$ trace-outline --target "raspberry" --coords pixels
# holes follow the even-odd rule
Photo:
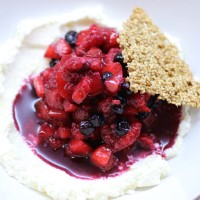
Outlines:
[[[72,50],[68,43],[63,39],[61,37],[58,41],[50,45],[49,46],[44,56],[48,58],[55,59],[59,59],[63,56],[67,54],[73,53],[72,52]]]

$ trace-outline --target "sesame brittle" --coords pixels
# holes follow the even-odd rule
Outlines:
[[[144,93],[146,92],[152,95],[159,94],[159,99],[167,100],[170,103],[177,105],[188,105],[194,107],[200,107],[200,83],[195,81],[188,65],[180,58],[178,48],[167,39],[167,38],[152,21],[146,13],[141,8],[136,8],[128,20],[124,23],[123,28],[119,37],[119,41],[120,46],[123,50],[124,62],[128,62],[128,67],[129,75],[128,80],[130,84],[131,91]]]

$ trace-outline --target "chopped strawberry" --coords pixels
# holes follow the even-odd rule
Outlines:
[[[117,159],[114,155],[113,155],[111,150],[105,146],[101,146],[97,148],[92,154],[90,158],[91,163],[103,170],[105,171],[109,171],[110,170],[116,165]]]
[[[61,66],[67,70],[72,71],[72,72],[75,71],[79,71],[82,67],[85,61],[84,58],[80,57],[74,57],[76,56],[72,57],[67,60],[66,61],[64,64],[64,60],[62,63],[62,59],[61,61]],[[63,66],[62,64],[63,63]]]
[[[41,77],[40,76],[36,76],[33,80],[33,85],[35,89],[37,96],[42,98],[43,96],[44,98],[44,93],[45,95],[44,90],[44,85]]]
[[[87,76],[85,76],[79,83],[75,88],[72,95],[72,99],[75,103],[79,104],[82,103],[89,93],[90,91],[92,79]]]
[[[104,99],[99,102],[98,107],[99,105],[99,110],[104,114],[108,114],[113,113],[111,109],[112,103],[112,98],[110,97],[105,99]]]
[[[57,109],[51,109],[49,112],[49,116],[55,119],[60,119],[61,120],[68,119],[68,115],[65,111]]]
[[[130,130],[123,136],[118,139],[120,140],[118,140],[114,143],[113,150],[116,151],[114,152],[119,151],[132,145],[136,140],[140,134],[141,128],[141,124],[138,122],[133,122],[130,127]]]
[[[120,87],[120,81],[118,77],[114,76],[111,77],[105,80],[104,84],[105,84],[107,90],[113,94],[115,94],[119,91]]]
[[[72,102],[72,95],[74,87],[74,85],[73,84],[68,82],[64,80],[63,74],[61,70],[58,70],[56,75],[57,89],[59,95],[65,99],[70,102]]]
[[[72,50],[70,46],[64,39],[60,38],[58,41],[50,45],[49,46],[44,56],[48,58],[55,59],[59,59],[63,56],[67,54],[69,54],[73,51]]]
[[[71,137],[71,128],[63,127],[59,127],[56,132],[55,135],[56,138],[66,139]]]
[[[55,129],[53,127],[46,123],[45,123],[41,125],[39,131],[38,130],[38,135],[40,139],[45,140],[49,138],[55,133]]]
[[[62,104],[62,97],[58,94],[56,90],[51,90],[45,89],[45,97],[48,105],[53,108],[59,108]]]
[[[92,81],[91,80],[91,85],[89,95],[96,95],[102,93],[104,88],[103,85],[100,74],[99,72],[95,72],[91,75],[90,76],[90,77]]]
[[[118,77],[121,82],[122,80],[123,75],[122,66],[121,67],[120,63],[116,62],[114,63],[109,63],[103,68],[101,73],[103,74],[105,72],[109,72],[114,76]]]
[[[106,125],[102,128],[101,132],[102,138],[107,146],[112,149],[113,152],[116,152],[121,150],[130,146],[135,142],[138,137],[140,133],[141,128],[141,124],[140,123],[135,121],[135,122],[132,123],[128,132],[121,136],[120,135],[116,133],[114,126],[115,127],[114,123],[113,125]]]
[[[77,110],[78,108],[78,106],[67,101],[64,101],[63,104],[64,110],[67,112],[73,112]]]
[[[52,149],[56,150],[62,147],[64,143],[64,140],[60,139],[61,138],[56,138],[53,136],[51,136],[48,140],[48,142]]]
[[[80,128],[78,124],[72,123],[71,128],[72,137],[75,139],[80,140],[84,140],[85,138],[85,136],[80,132]]]
[[[66,154],[72,156],[80,157],[84,157],[88,156],[92,153],[92,149],[90,145],[83,141],[82,140],[72,139],[68,144],[66,147]]]
[[[39,100],[40,101],[36,102],[35,107],[37,116],[41,119],[43,120],[47,120],[47,122],[50,118],[49,114],[49,110],[48,106],[43,102],[45,101]]]
[[[121,52],[121,49],[119,48],[111,48],[107,54],[106,54],[105,58],[105,62],[108,64],[109,63],[113,63],[113,62],[115,55]]]
[[[143,133],[143,134],[140,135],[137,140],[138,144],[142,147],[146,149],[150,149],[151,150],[155,149],[154,140],[154,139],[153,135]]]

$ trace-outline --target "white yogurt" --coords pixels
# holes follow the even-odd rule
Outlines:
[[[45,193],[50,197],[61,200],[68,199],[106,199],[109,197],[116,197],[128,193],[132,193],[135,188],[141,187],[152,186],[160,183],[160,180],[168,174],[168,162],[158,155],[152,155],[132,165],[129,170],[118,177],[103,179],[99,179],[90,181],[77,179],[68,175],[64,172],[49,165],[37,157],[26,144],[16,129],[13,121],[12,112],[12,106],[15,96],[26,78],[33,74],[37,74],[48,66],[48,61],[43,58],[46,47],[55,39],[62,35],[69,30],[73,29],[78,31],[89,26],[91,23],[102,23],[111,26],[117,26],[103,20],[99,20],[100,13],[94,10],[92,11],[84,11],[68,15],[35,21],[24,21],[18,27],[17,32],[15,37],[7,42],[0,50],[1,59],[0,62],[0,97],[1,101],[0,106],[0,162],[10,176],[14,177],[25,185],[38,191]],[[183,137],[188,131],[190,124],[190,117],[184,107],[184,114],[180,125],[176,142],[172,148],[165,151],[168,158],[177,154]],[[85,13],[91,13],[90,16],[86,16]]]

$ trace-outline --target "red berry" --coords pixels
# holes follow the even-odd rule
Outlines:
[[[55,132],[55,129],[53,127],[46,123],[45,123],[41,125],[39,130],[38,133],[39,138],[43,140],[50,138]]]
[[[90,155],[92,151],[92,148],[85,142],[81,140],[73,139],[68,143],[68,145],[66,147],[66,154],[72,156],[81,157],[85,157]]]
[[[65,61],[65,62],[61,60],[61,66],[66,70],[73,71],[71,72],[75,71],[79,71],[82,67],[85,61],[84,58],[80,57],[72,57],[68,59]]]
[[[138,144],[142,147],[146,149],[151,149],[151,150],[155,149],[154,141],[154,137],[153,136],[149,134],[144,134],[144,133],[140,135],[137,140]]]
[[[84,140],[86,137],[80,132],[80,128],[78,124],[72,123],[71,128],[72,137],[75,139],[80,140]]]
[[[39,101],[35,104],[36,112],[37,116],[41,119],[48,121],[50,118],[49,114],[49,110],[48,106],[44,103],[45,102],[41,100]]]
[[[120,87],[120,81],[118,77],[114,76],[111,77],[105,80],[104,84],[105,84],[107,90],[111,93],[115,94],[119,91]]]
[[[37,96],[42,98],[43,96],[44,98],[44,87],[42,79],[40,76],[38,76],[34,78],[33,81],[33,85],[35,89]]]
[[[118,63],[117,62],[115,63],[108,63],[102,70],[102,74],[105,72],[109,72],[114,76],[118,77],[121,83],[123,75],[123,73],[122,66]]]
[[[51,136],[48,140],[48,142],[52,149],[56,150],[62,147],[64,143],[64,140],[57,138],[56,138],[53,136]]]
[[[51,109],[49,112],[49,116],[55,119],[64,120],[64,119],[68,119],[68,115],[65,111],[57,109]]]
[[[47,102],[48,105],[53,108],[59,108],[62,104],[62,99],[60,95],[58,94],[56,90],[51,90],[45,89],[45,98]]]
[[[55,135],[56,138],[66,139],[71,137],[71,128],[61,127],[59,127],[56,132]]]
[[[64,101],[63,104],[64,110],[67,112],[73,112],[78,109],[78,106],[74,104],[67,102],[69,101]]]
[[[72,99],[75,103],[79,104],[83,102],[84,100],[88,95],[90,91],[92,79],[87,76],[85,76],[79,83],[75,88],[72,95]]]
[[[46,52],[45,53],[45,57],[53,59],[59,59],[63,56],[67,54],[69,54],[73,51],[72,50],[69,44],[62,38],[61,37],[58,41],[50,45],[49,46]]]
[[[105,171],[109,171],[110,170],[115,166],[117,161],[116,157],[112,154],[112,151],[108,148],[104,146],[101,146],[97,148],[92,154],[90,158],[91,163],[95,165],[101,169]]]
[[[91,76],[90,74],[91,81],[91,85],[89,95],[94,95],[101,94],[103,92],[104,88],[101,78],[100,73],[98,72],[94,72]]]

